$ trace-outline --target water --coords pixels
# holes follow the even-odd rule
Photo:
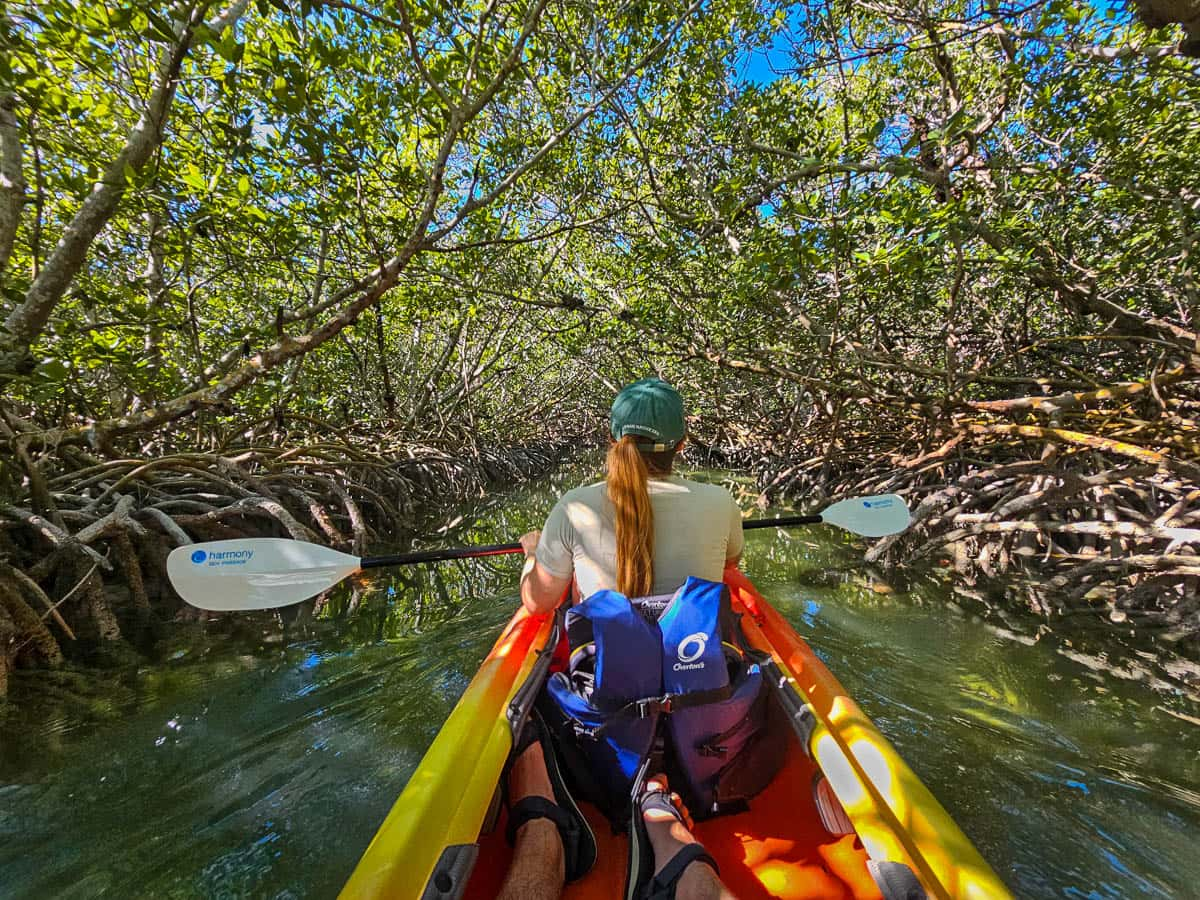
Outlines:
[[[269,612],[180,630],[152,666],[102,673],[16,674],[11,704],[0,706],[0,897],[330,897],[336,894],[514,607],[518,560],[499,558],[385,572],[339,597],[315,619],[303,612],[282,628]],[[1045,634],[1036,619],[983,620],[937,579],[921,579],[908,591],[883,585],[855,565],[856,547],[827,529],[749,533],[745,565],[750,576],[810,641],[1019,897],[1196,897],[1200,879],[1200,704],[1145,647],[1106,633]],[[557,493],[587,475],[569,470],[535,487],[494,498],[445,532],[447,546],[505,541],[540,523]]]

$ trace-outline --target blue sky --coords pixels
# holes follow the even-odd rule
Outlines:
[[[764,86],[776,80],[793,66],[791,47],[804,33],[807,5],[795,4],[787,12],[786,22],[774,34],[770,43],[765,46],[745,50],[734,64],[737,79],[740,83]],[[1124,0],[1092,0],[1081,5],[1097,19],[1106,19],[1114,26],[1126,25],[1132,17]],[[1026,4],[1017,4],[1017,8],[1024,8]],[[1047,7],[1053,0],[1047,0]]]

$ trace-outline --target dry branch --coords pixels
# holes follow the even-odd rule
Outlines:
[[[47,612],[71,640],[76,640],[74,632],[60,614],[58,608],[67,598],[57,604],[53,603],[50,599],[36,582],[18,569],[8,564],[0,563],[0,571],[22,587],[25,591],[39,599],[47,607]]]

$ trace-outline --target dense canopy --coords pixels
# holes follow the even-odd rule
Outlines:
[[[3,23],[4,216],[0,220],[5,326],[1,341],[8,410],[67,440],[151,431],[198,410],[236,430],[277,411],[339,422],[393,420],[424,436],[447,420],[503,437],[528,428],[533,414],[605,394],[595,383],[655,367],[722,392],[695,396],[697,409],[723,411],[720,394],[742,390],[774,416],[744,418],[742,426],[778,424],[780,404],[854,400],[960,402],[1091,387],[1173,371],[1195,349],[1196,71],[1161,34],[1149,34],[1120,9],[1063,3],[813,4],[730,2],[679,4],[265,4],[90,5],[9,4]],[[741,378],[712,376],[714,364]]]

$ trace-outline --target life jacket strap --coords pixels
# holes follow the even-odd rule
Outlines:
[[[596,737],[602,736],[611,726],[630,719],[641,719],[668,714],[677,711],[707,704],[720,702],[729,698],[732,694],[732,688],[728,685],[708,690],[676,694],[667,693],[657,697],[642,698],[631,702],[613,712],[605,723],[593,732]]]
[[[707,690],[695,691],[673,696],[670,711],[677,711],[707,704],[717,703],[725,700],[732,696],[733,690],[732,685],[727,684],[720,687]]]

